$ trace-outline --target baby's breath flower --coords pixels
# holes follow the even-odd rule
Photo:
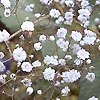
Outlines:
[[[92,96],[92,97],[87,100],[100,100],[94,96]]]
[[[22,31],[34,31],[34,26],[33,22],[29,21],[24,21],[21,26]]]
[[[55,70],[50,67],[48,68],[46,68],[43,73],[44,77],[45,80],[52,81],[54,79],[55,75]]]
[[[70,91],[69,87],[68,86],[64,88],[61,90],[62,97],[63,96],[67,96]]]
[[[26,59],[27,55],[25,51],[24,51],[22,47],[16,47],[18,48],[14,49],[13,53],[13,57],[15,61],[20,62],[24,61]]]
[[[23,71],[27,72],[31,72],[33,67],[29,62],[23,62],[21,66],[22,70]]]
[[[0,60],[0,72],[5,72],[3,71],[7,68],[6,67]]]
[[[41,66],[41,62],[38,60],[37,60],[32,63],[32,64],[34,68],[39,67]]]
[[[33,93],[33,88],[32,87],[28,87],[26,90],[26,92],[29,96],[30,95]]]
[[[34,44],[34,47],[36,51],[38,51],[42,49],[42,46],[40,42],[38,42]]]
[[[91,82],[93,82],[95,79],[95,74],[94,73],[90,73],[90,72],[86,75],[86,79],[90,81]]]

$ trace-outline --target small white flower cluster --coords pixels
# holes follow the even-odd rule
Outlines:
[[[5,74],[1,74],[0,77],[0,81],[1,83],[5,83],[6,82],[6,78],[7,76]]]
[[[26,5],[25,10],[27,12],[32,12],[34,7],[34,4],[28,4],[30,5]]]
[[[67,34],[67,29],[63,28],[59,28],[61,29],[58,29],[57,33],[57,37],[60,38],[61,38],[65,39]]]
[[[6,67],[0,60],[0,72],[5,72],[3,71],[7,68]]]
[[[32,64],[34,68],[37,68],[41,66],[41,62],[38,60],[37,60],[32,63]]]
[[[51,8],[49,15],[53,18],[57,18],[62,14],[58,11],[60,10],[52,9]]]
[[[10,35],[4,28],[3,31],[0,31],[0,42],[4,42],[8,40],[10,36]]]
[[[82,34],[81,33],[76,31],[72,31],[71,37],[76,41],[79,42],[82,38]]]
[[[13,53],[13,57],[15,61],[20,62],[24,61],[25,60],[26,60],[27,55],[25,51],[24,51],[22,47],[16,47],[18,48],[14,49]]]
[[[90,81],[91,82],[93,82],[95,79],[95,73],[92,73],[88,72],[87,76],[86,74],[86,79]]]
[[[50,67],[48,68],[46,68],[43,73],[44,78],[45,80],[52,81],[54,79],[55,75],[55,70]]]
[[[92,96],[92,97],[87,100],[100,100],[94,96]]]
[[[29,21],[24,21],[21,26],[22,31],[34,31],[34,26],[33,22]]]
[[[29,87],[33,84],[32,83],[31,79],[25,78],[22,80],[21,81],[25,87]]]
[[[78,80],[81,76],[80,72],[74,69],[71,70],[63,72],[62,73],[61,77],[63,78],[64,82],[71,83],[72,83]]]
[[[65,17],[63,18],[65,18],[65,22],[64,23],[68,25],[71,25],[73,21],[73,17],[74,15],[72,11],[67,12],[65,13]]]
[[[29,62],[23,62],[21,66],[22,71],[29,72],[31,72],[33,67]]]
[[[85,27],[89,26],[89,21],[91,13],[90,12],[88,9],[80,9],[79,11],[78,9],[79,17],[78,15],[78,20],[81,21],[84,26]]]
[[[66,51],[67,50],[69,45],[69,41],[65,41],[65,40],[60,38],[60,39],[57,40],[56,43],[59,48],[63,49],[63,51]]]
[[[58,65],[58,61],[57,58],[56,58],[53,56],[46,55],[44,58],[44,62],[46,65],[50,65],[50,64],[54,65]]]
[[[68,87],[64,87],[61,91],[62,96],[67,96],[70,91],[69,87],[67,86]]]
[[[54,0],[40,0],[41,3],[46,5],[50,5],[53,1]]]
[[[74,7],[74,0],[64,0],[66,5],[69,7]]]
[[[42,45],[41,42],[36,42],[38,43],[34,43],[34,47],[36,51],[38,51],[42,49]]]
[[[10,8],[11,6],[11,2],[8,0],[1,0],[1,2],[5,8],[4,15],[5,17],[9,17],[11,12]]]
[[[95,40],[96,42],[96,36],[97,38],[96,33],[93,32],[89,30],[86,29],[84,30],[85,36],[83,39],[84,44],[90,45],[94,45]]]
[[[26,89],[26,93],[29,95],[31,95],[33,92],[34,91],[32,87],[29,87]]]

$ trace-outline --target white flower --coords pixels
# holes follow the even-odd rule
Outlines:
[[[86,62],[88,64],[92,63],[91,62],[91,59],[87,59]]]
[[[71,60],[72,58],[72,56],[70,55],[65,55],[65,57],[64,58],[68,60]]]
[[[54,1],[52,0],[41,0],[39,1],[43,4],[49,5]]]
[[[4,16],[7,17],[9,17],[11,13],[11,10],[8,8],[6,8],[4,12]]]
[[[38,18],[42,15],[40,13],[36,13],[33,15],[37,18]]]
[[[66,64],[66,63],[65,59],[59,59],[59,64],[65,66]]]
[[[65,15],[65,24],[70,25],[71,25],[73,21],[73,17],[75,15],[71,12],[66,12]]]
[[[72,82],[70,83],[74,82],[80,78],[81,76],[80,72],[76,71],[78,70],[73,69],[68,71],[62,72],[61,78],[62,77],[65,82],[69,83]]]
[[[76,31],[72,31],[71,37],[76,41],[78,42],[79,41],[82,39],[82,34],[81,33]]]
[[[34,47],[36,51],[38,51],[42,49],[42,46],[40,42],[38,42],[34,44]]]
[[[22,80],[20,81],[22,82],[24,86],[29,87],[33,84],[32,83],[31,79],[25,78]]]
[[[21,66],[21,69],[26,72],[31,72],[33,67],[29,62],[23,62]]]
[[[5,72],[3,71],[7,68],[6,67],[0,60],[0,72]]]
[[[13,57],[15,61],[20,62],[24,61],[26,59],[27,55],[25,51],[24,51],[22,47],[16,47],[18,48],[14,49],[13,53]]]
[[[0,42],[7,41],[9,39],[10,35],[4,28],[3,31],[0,31]]]
[[[65,4],[70,7],[74,7],[74,1],[72,0],[65,0]]]
[[[61,16],[60,15],[56,21],[55,20],[56,24],[59,24],[63,22],[64,20],[65,19]]]
[[[68,86],[64,88],[61,90],[62,97],[63,96],[67,96],[70,91],[69,87]]]
[[[52,41],[56,40],[55,39],[55,38],[52,34],[50,37],[49,35],[49,40]]]
[[[57,33],[57,37],[60,38],[64,38],[65,39],[67,33],[67,29],[63,28],[59,28],[61,29],[58,29]]]
[[[55,57],[47,55],[44,57],[44,63],[47,65],[51,64],[54,65],[58,65],[58,61]]]
[[[12,73],[10,76],[10,77],[12,80],[16,80],[16,74]]]
[[[34,31],[34,26],[33,22],[29,21],[26,21],[22,23],[21,27],[22,31]]]
[[[78,9],[79,17],[78,15],[78,20],[82,22],[84,24],[88,23],[87,22],[90,18],[90,14],[91,14],[89,10],[87,9],[80,9],[79,11]],[[87,26],[86,24],[85,27]]]
[[[42,94],[42,90],[37,90],[37,94],[41,95]]]
[[[11,6],[11,2],[8,0],[1,0],[1,2],[4,6],[5,8],[9,8]]]
[[[59,10],[53,9],[51,9],[49,15],[50,13],[50,16],[54,18],[58,18],[61,14],[60,14]]]
[[[25,10],[27,12],[32,12],[33,11],[33,7],[29,6],[31,5],[26,5]]]
[[[73,44],[72,49],[73,53],[76,54],[80,49],[81,51],[81,46],[80,48],[79,44]]]
[[[26,91],[27,94],[30,95],[33,93],[33,88],[32,87],[28,87]]]
[[[69,41],[65,41],[64,39],[58,39],[56,42],[57,46],[62,49],[64,50],[62,51],[66,51],[68,49]]]
[[[87,100],[99,100],[99,99],[93,96],[92,97]]]
[[[41,42],[45,41],[46,40],[46,36],[43,34],[44,35],[40,35],[39,40]]]
[[[89,2],[86,0],[82,0],[81,4],[82,8],[87,8],[85,7],[89,6]]]
[[[4,56],[5,56],[3,52],[0,52],[0,59],[4,58]]]
[[[84,43],[89,45],[93,45],[95,41],[97,36],[95,35],[97,34],[89,30],[85,29],[84,31],[85,33],[85,37],[83,39]]]
[[[90,53],[83,49],[79,50],[77,53],[77,57],[83,60],[87,59],[88,57],[89,59]]]
[[[78,58],[74,60],[75,65],[78,65],[76,66],[82,65],[83,61],[84,60],[82,60]]]
[[[90,73],[90,72],[86,75],[86,79],[90,81],[91,82],[93,82],[95,79],[95,73]]]
[[[52,81],[54,79],[55,75],[55,70],[50,67],[48,68],[46,68],[43,73],[44,77],[45,80]]]
[[[7,77],[4,73],[3,75],[0,75],[0,81],[1,83],[5,83],[6,80],[4,79]]]
[[[37,60],[32,63],[33,67],[36,67],[34,68],[39,67],[41,66],[41,62],[38,60]]]

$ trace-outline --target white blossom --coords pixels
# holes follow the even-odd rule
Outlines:
[[[73,17],[75,15],[71,12],[66,12],[65,15],[65,24],[70,25],[71,25],[73,21]]]
[[[81,33],[76,31],[72,31],[71,37],[76,41],[78,42],[79,41],[82,39],[82,34]]]
[[[61,29],[58,29],[57,33],[57,37],[60,38],[64,38],[65,39],[67,33],[67,29],[63,28],[59,28]]]
[[[80,72],[76,71],[78,70],[73,69],[68,71],[62,72],[61,78],[62,77],[64,81],[65,82],[69,83],[72,82],[70,83],[77,81],[81,76]]]
[[[36,51],[38,51],[42,49],[42,46],[40,42],[38,42],[34,44],[34,47]]]
[[[46,40],[46,36],[43,34],[44,35],[40,35],[39,40],[41,42],[45,41]]]
[[[87,100],[100,100],[94,96],[92,96],[92,97]]]
[[[65,4],[69,7],[74,7],[74,1],[72,0],[65,0]]]
[[[81,65],[82,65],[83,61],[84,60],[82,60],[78,58],[74,60],[74,64],[78,66]]]
[[[38,60],[37,60],[32,63],[32,64],[34,68],[39,67],[41,66],[41,62]]]
[[[22,31],[34,31],[34,26],[33,22],[29,21],[24,21],[21,26]]]
[[[26,90],[26,92],[29,96],[30,95],[33,93],[33,88],[32,87],[28,87]]]
[[[5,74],[1,74],[0,77],[0,81],[1,83],[5,83],[6,82],[6,78],[7,76]]]
[[[4,16],[7,17],[9,17],[11,13],[11,10],[8,8],[6,8],[4,12]]]
[[[32,83],[31,79],[25,78],[22,80],[20,81],[22,82],[24,86],[29,87],[33,84]]]
[[[8,0],[1,0],[1,2],[4,6],[5,8],[9,8],[11,6],[11,2]]]
[[[52,81],[54,79],[55,75],[55,70],[50,67],[48,68],[46,68],[43,73],[44,77],[45,80]]]
[[[7,68],[6,67],[0,60],[0,72],[5,72],[3,71]]]
[[[54,18],[58,18],[61,14],[60,14],[59,10],[53,9],[51,9],[49,15],[50,13],[50,16]]]
[[[41,95],[42,94],[42,90],[37,90],[37,94]]]
[[[41,3],[46,5],[50,5],[53,1],[54,0],[40,0]]]
[[[0,42],[7,41],[9,39],[10,35],[4,28],[3,31],[0,31]]]
[[[64,87],[61,91],[62,96],[67,96],[70,91],[69,87],[67,86],[68,87]]]
[[[66,64],[66,63],[65,59],[59,59],[59,64],[65,66]]]
[[[20,62],[24,61],[25,60],[26,60],[27,55],[25,51],[24,51],[22,47],[16,47],[18,48],[14,49],[13,53],[13,57],[15,61]]]
[[[91,82],[93,82],[95,79],[95,73],[92,73],[88,72],[87,76],[86,74],[86,79],[90,81]]]
[[[57,58],[56,58],[52,56],[46,55],[44,58],[44,63],[47,65],[51,64],[54,65],[58,65],[58,62]]]
[[[56,24],[59,24],[63,22],[64,20],[65,19],[61,16],[60,15],[56,21],[55,20]]]
[[[21,66],[22,71],[29,72],[31,72],[33,67],[29,62],[23,62]]]
[[[77,52],[77,57],[83,60],[87,59],[88,57],[89,59],[90,53],[84,49],[82,49]]]
[[[57,46],[62,49],[64,50],[62,51],[66,51],[68,49],[69,41],[65,41],[64,39],[58,39],[56,42]]]
[[[52,34],[50,37],[49,35],[49,40],[52,41],[56,40],[55,39],[55,38]]]
[[[4,56],[5,56],[3,52],[0,52],[0,59],[4,58]]]

